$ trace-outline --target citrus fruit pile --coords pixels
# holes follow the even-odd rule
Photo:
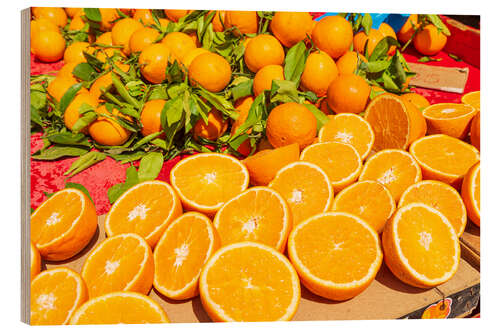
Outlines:
[[[126,163],[142,158],[140,171],[127,169],[127,182],[112,186],[113,205],[104,222],[105,240],[92,246],[79,273],[64,267],[40,271],[41,261],[70,261],[90,244],[97,228],[97,218],[91,198],[79,189],[67,188],[52,195],[31,216],[32,265],[31,324],[168,323],[166,312],[148,295],[152,288],[167,298],[180,301],[198,296],[213,321],[268,321],[292,319],[298,307],[303,286],[318,296],[337,301],[349,300],[367,289],[384,262],[400,281],[419,288],[431,288],[452,279],[460,262],[459,239],[469,219],[480,226],[479,91],[464,95],[461,102],[430,105],[423,96],[407,91],[410,74],[393,31],[387,24],[375,30],[355,14],[328,16],[315,23],[308,13],[102,9],[68,9],[57,12],[72,17],[69,22],[79,33],[64,25],[62,32],[69,40],[63,55],[65,64],[55,78],[37,77],[37,91],[49,96],[38,110],[47,144],[34,158],[73,156],[82,156],[72,170],[80,171],[107,156]],[[192,151],[171,169],[168,183],[154,179],[157,164],[178,154]],[[85,41],[70,40],[84,35]],[[34,55],[44,61],[35,47]]]

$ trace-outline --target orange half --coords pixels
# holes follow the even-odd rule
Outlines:
[[[445,134],[456,138],[463,139],[468,135],[472,118],[474,117],[478,110],[469,105],[454,103],[441,103],[437,104],[434,104],[426,108],[422,111],[423,115],[427,122],[428,127],[427,134]]]
[[[470,168],[464,179],[461,190],[461,194],[467,209],[467,214],[474,224],[480,227],[480,161]]]

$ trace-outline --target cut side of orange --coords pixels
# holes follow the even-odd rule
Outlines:
[[[470,92],[462,96],[461,101],[464,104],[470,105],[475,108],[475,109],[480,110],[480,91],[473,91],[475,92]]]
[[[298,143],[294,143],[286,146],[274,149],[270,146],[271,149],[263,149],[253,155],[246,158],[243,162],[248,169],[250,176],[250,181],[252,185],[266,186],[275,176],[278,171],[283,167],[291,163],[299,160],[300,150]],[[261,141],[262,145],[268,143],[267,139]]]
[[[188,212],[173,221],[163,234],[154,251],[154,262],[155,270],[153,284],[160,293],[172,299],[179,300],[189,299],[198,295],[198,283],[202,267],[215,251],[219,248],[220,242],[219,238],[209,218],[202,214],[197,212]]]
[[[441,284],[451,279],[458,269],[460,258],[460,247],[457,235],[453,227],[446,217],[436,209],[422,203],[411,203],[398,209],[386,226],[382,235],[385,262],[394,275],[402,281],[410,285],[421,288],[430,288]]]
[[[425,204],[434,208],[441,212],[448,220],[452,225],[459,238],[461,236],[465,228],[467,221],[467,212],[463,201],[458,191],[448,184],[439,181],[429,180],[425,180],[412,185],[403,193],[399,201],[398,206],[399,208],[411,203],[418,202]]]
[[[426,131],[426,123],[421,111],[416,108],[413,104],[392,94],[386,93],[375,97],[369,104],[365,112],[365,118],[371,126],[375,135],[375,139],[373,148],[376,152],[385,149],[405,149],[415,140],[425,135]]]
[[[167,183],[162,181],[154,180],[140,183],[134,186],[121,195],[113,205],[106,217],[105,222],[105,228],[107,236],[112,236],[124,233],[135,233],[143,237],[148,243],[153,248],[169,224],[176,218],[182,214],[182,207],[181,203],[172,187]]]
[[[349,113],[342,113],[336,115],[320,129],[318,136],[320,142],[330,142],[328,141],[340,142],[350,144],[355,148],[363,160],[367,157],[373,146],[375,138],[373,130],[368,122],[357,114]]]
[[[153,255],[149,246],[143,238],[136,234],[129,233],[118,235],[108,238],[99,244],[89,255],[85,261],[82,270],[82,276],[85,281],[88,288],[90,298],[96,297],[104,294],[116,291],[133,291],[145,294],[148,294],[152,286],[153,280],[154,268]]]
[[[243,163],[231,156],[219,153],[201,153],[186,158],[177,163],[172,169],[170,175],[170,182],[178,194],[185,209],[198,211],[206,214],[213,215],[226,202],[243,191],[248,187],[249,179],[249,174],[247,169]]]
[[[338,142],[325,142],[310,145],[303,150],[300,156],[300,160],[316,164],[325,171],[329,178],[336,193],[357,180],[362,168],[362,160],[359,154],[353,146],[349,144]]]
[[[360,181],[369,180],[377,181],[389,189],[393,198],[397,202],[404,191],[411,185],[421,180],[422,176],[420,168],[415,159],[406,151],[395,149],[387,149],[376,153],[367,160],[359,177]]]
[[[69,188],[57,192],[54,194],[35,210],[31,216],[31,240],[35,245],[44,259],[54,261],[59,261],[67,259],[73,256],[82,250],[91,240],[97,228],[97,216],[95,208],[90,199],[81,191]]]
[[[294,268],[285,256],[271,247],[260,243],[252,242],[242,242],[231,244],[221,248],[211,257],[203,269],[200,278],[200,293],[202,305],[212,320],[217,321],[242,321],[246,322],[267,321],[282,321],[291,320],[297,309],[300,299],[300,281]]]
[[[463,199],[467,210],[467,214],[474,224],[480,227],[480,161],[470,168],[470,169],[467,173],[462,184],[461,193]]]
[[[335,211],[350,213],[362,219],[372,226],[379,234],[382,231],[385,224],[392,215],[396,208],[395,202],[389,190],[379,182],[371,180],[366,180],[354,183],[337,194],[333,202],[332,210]]]
[[[292,213],[292,218],[294,226],[309,217],[319,213],[329,211],[334,197],[334,192],[327,174],[321,168],[314,164],[309,162],[299,161],[290,164],[279,170],[276,176],[269,185],[269,187],[279,192],[288,204]]]
[[[367,288],[374,279],[382,263],[382,252],[378,236],[374,229],[363,220],[351,214],[340,212],[329,212],[316,215],[308,219],[294,228],[289,236],[288,247],[288,255],[299,275],[302,283],[312,292],[322,297],[338,301],[347,300],[357,295]]]
[[[39,252],[36,248],[32,241],[31,243],[30,241],[30,271],[31,281],[33,280],[35,276],[39,274],[41,270],[41,257]]]
[[[414,142],[410,147],[409,152],[416,159],[422,170],[423,178],[437,180],[447,183],[458,189],[460,188],[464,176],[471,167],[480,160],[479,152],[475,147],[460,140],[443,134],[437,134],[424,137]]]
[[[31,283],[30,295],[31,299],[31,311],[30,325],[63,325],[68,323],[72,314],[74,313],[76,309],[88,299],[87,289],[83,280],[79,274],[68,268],[62,267],[44,271],[35,277]]]
[[[427,134],[445,134],[456,138],[463,139],[468,135],[472,118],[477,114],[478,110],[469,105],[453,103],[438,103],[430,106],[424,109],[422,113],[427,122],[428,127]]]
[[[221,239],[222,246],[243,241],[251,241],[263,243],[276,249],[282,253],[285,248],[288,235],[292,227],[292,215],[285,199],[276,191],[271,188],[257,186],[249,189],[225,203],[215,216],[213,223]]]
[[[161,306],[152,299],[139,293],[131,292],[113,292],[91,299],[82,305],[74,314],[71,318],[70,324],[75,325],[119,324],[141,324],[164,323],[169,323],[169,319]]]

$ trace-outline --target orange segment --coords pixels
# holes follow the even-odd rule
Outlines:
[[[339,191],[356,181],[362,169],[362,161],[360,156],[354,147],[349,144],[338,142],[324,142],[310,145],[303,150],[300,156],[300,160],[310,162],[315,164],[325,171],[329,178],[335,191]]]
[[[456,189],[455,189],[449,185],[439,181],[429,180],[425,180],[412,185],[403,193],[398,204],[398,207],[402,207],[408,204],[415,202],[423,203],[436,209],[444,215],[452,225],[459,238],[465,229],[467,219],[467,212],[463,201]]]
[[[31,314],[30,325],[62,325],[67,324],[71,316],[78,307],[88,299],[87,289],[84,282],[79,274],[68,268],[62,267],[44,271],[34,278],[31,284],[30,294],[31,300],[30,310]]]
[[[480,110],[480,91],[473,91],[475,92],[470,92],[462,96],[461,101],[464,104],[469,105],[473,107],[478,110]]]
[[[218,153],[201,153],[185,158],[175,165],[170,174],[170,182],[178,194],[183,204],[185,209],[194,210],[209,214],[214,214],[226,202],[247,188],[249,180],[249,174],[243,163],[231,156]]]
[[[158,323],[168,323],[169,319],[159,304],[147,296],[133,292],[113,292],[90,300],[82,305],[71,318],[70,324],[75,325],[117,324],[135,324]]]
[[[106,239],[97,246],[89,255],[85,261],[82,270],[82,276],[86,283],[88,288],[90,298],[96,297],[101,295],[115,291],[134,291],[146,294],[150,291],[152,285],[154,269],[153,256],[150,247],[143,238],[135,234],[129,233],[114,236]]]
[[[243,321],[247,322],[262,321],[279,321],[290,320],[296,312],[300,299],[300,283],[296,272],[286,257],[274,249],[264,244],[252,242],[242,242],[231,244],[220,249],[214,254],[203,268],[200,278],[200,293],[202,305],[212,320],[217,321]]]
[[[375,134],[375,139],[373,149],[377,151],[390,148],[399,149],[405,149],[415,140],[425,135],[426,131],[426,122],[421,112],[411,103],[392,94],[386,93],[375,97],[369,104],[365,113],[365,118],[371,126]]]
[[[105,224],[105,228],[107,237],[125,233],[135,233],[143,237],[148,243],[153,248],[169,224],[176,218],[182,214],[182,206],[175,192],[169,184],[162,181],[154,180],[140,183],[134,186],[121,195],[111,208],[106,217]]]
[[[451,279],[457,270],[460,258],[460,247],[457,235],[453,227],[445,216],[437,210],[422,203],[412,203],[398,209],[392,218],[386,225],[382,237],[384,252],[384,261],[396,277],[408,284],[416,287],[427,288],[439,285]]]
[[[220,242],[219,238],[209,218],[202,214],[197,212],[188,212],[179,217],[166,229],[156,247],[154,253],[154,262],[155,270],[153,283],[156,289],[162,294],[172,299],[181,300],[188,299],[197,296],[199,292],[198,287],[199,277],[203,266],[219,246]]]
[[[453,103],[438,103],[430,106],[424,109],[422,113],[427,122],[428,128],[428,134],[444,134],[461,139],[465,138],[467,135],[470,127],[470,123],[472,119],[478,111],[478,110],[469,105]]]
[[[250,177],[250,181],[252,185],[268,185],[270,181],[274,178],[277,172],[283,167],[291,163],[299,160],[300,149],[298,144],[294,143],[287,146],[274,149],[264,149],[253,155],[246,158],[243,162],[249,171]],[[264,143],[268,141],[260,141]]]
[[[366,180],[357,182],[349,186],[336,195],[333,203],[332,210],[336,211],[349,213],[359,217],[369,224],[380,234],[386,222],[392,215],[396,207],[395,202],[390,192],[385,186],[378,182],[371,180]]]
[[[422,169],[423,179],[432,179],[441,181],[451,185],[458,189],[461,185],[463,178],[472,165],[480,160],[479,151],[471,145],[460,140],[443,134],[437,134],[424,137],[414,142],[410,147],[409,151],[416,160]]]
[[[221,242],[222,246],[243,241],[250,241],[259,242],[273,247],[282,253],[285,248],[287,238],[292,226],[291,213],[287,203],[279,193],[271,188],[263,187],[253,187],[240,194],[227,202],[222,207],[216,214],[213,222],[216,229],[221,238]]]
[[[377,233],[365,221],[351,214],[338,212],[328,212],[313,216],[294,228],[289,236],[288,247],[289,258],[299,274],[301,281],[311,292],[326,298],[339,301],[349,299],[357,295],[367,288],[374,279],[382,263],[382,252]]]
[[[360,181],[367,180],[373,180],[378,182],[388,188],[395,201],[399,201],[401,194],[411,185],[422,179],[422,174],[419,166],[414,158],[410,154],[405,151],[396,149],[386,149],[375,154],[370,157],[365,164],[359,178]]]
[[[73,256],[82,250],[89,242],[95,233],[97,226],[97,217],[94,205],[84,193],[75,189],[65,189],[55,193],[34,211],[31,217],[31,240],[35,245],[44,259],[49,260],[58,261],[67,259]]]
[[[32,241],[31,243],[30,241],[30,271],[31,281],[33,280],[35,276],[39,274],[41,270],[41,257],[39,252],[36,248]]]
[[[296,225],[309,217],[321,212],[325,212],[330,208],[334,196],[334,192],[327,174],[318,166],[310,162],[299,161],[290,164],[281,169],[273,180],[268,186],[280,193],[287,202],[292,212],[293,225]]]
[[[480,226],[480,161],[473,166],[469,170],[466,175],[462,184],[461,193],[463,199],[467,210],[467,214],[472,221],[478,226]]]
[[[350,113],[342,113],[337,115],[336,115],[326,124],[320,129],[318,136],[320,142],[328,142],[330,141],[346,143],[352,145],[360,155],[363,160],[365,159],[371,150],[375,139],[373,130],[368,122],[358,115]]]

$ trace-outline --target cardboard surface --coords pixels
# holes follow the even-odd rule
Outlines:
[[[463,93],[467,82],[469,71],[467,67],[462,68],[454,67],[450,67],[432,66],[424,64],[414,63],[408,63],[410,70],[416,73],[416,76],[412,77],[409,84],[419,87],[427,88],[462,94]]]
[[[299,321],[310,320],[352,320],[375,319],[392,319],[404,317],[416,310],[439,301],[445,296],[456,293],[479,283],[479,272],[462,258],[458,271],[452,279],[439,287],[425,290],[409,286],[401,282],[391,273],[387,267],[383,264],[374,282],[361,294],[350,300],[342,302],[331,301],[312,294],[305,287],[301,285],[302,297],[298,310],[293,320]],[[162,306],[172,322],[211,322],[203,308],[199,297],[184,301],[175,301],[162,296],[153,288],[149,295]],[[87,247],[78,255],[68,260],[60,262],[44,262],[44,270],[60,266],[66,266],[80,273],[84,262],[90,251],[106,237],[103,226],[104,216],[100,216],[98,231]]]

